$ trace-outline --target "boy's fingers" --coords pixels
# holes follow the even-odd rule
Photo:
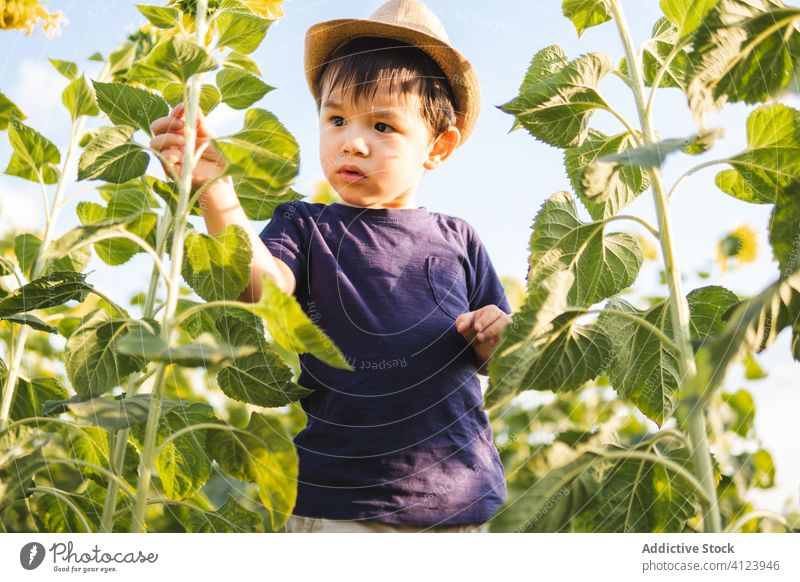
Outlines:
[[[475,331],[481,331],[485,329],[495,321],[499,315],[498,313],[499,309],[492,305],[481,308],[475,312],[477,314],[474,323]]]
[[[185,143],[185,138],[181,135],[169,132],[157,135],[151,139],[150,144],[151,148],[160,151],[170,148],[182,148]]]
[[[178,133],[182,133],[184,125],[183,120],[174,117],[170,115],[155,120],[151,125],[151,130],[154,135],[159,135],[166,132]]]
[[[505,325],[504,317],[500,316],[495,321],[490,324],[479,333],[477,337],[479,341],[483,341],[487,339],[491,339],[496,340],[500,332],[504,329]]]
[[[466,312],[456,317],[456,328],[458,332],[463,332],[471,328],[473,324],[474,319],[476,312]]]
[[[179,166],[182,162],[183,156],[183,152],[179,149],[170,148],[162,151],[162,155],[166,161],[175,166]]]

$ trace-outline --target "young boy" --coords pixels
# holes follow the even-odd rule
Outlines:
[[[227,177],[209,187],[202,204],[209,234],[235,223],[249,231],[254,250],[251,279],[241,299],[258,301],[261,274],[268,274],[286,293],[294,293],[304,309],[345,354],[354,371],[335,370],[309,355],[302,355],[299,384],[316,390],[300,402],[309,419],[294,440],[300,458],[297,501],[286,527],[290,532],[345,531],[488,531],[487,523],[506,497],[505,476],[482,403],[479,379],[512,312],[480,237],[464,220],[415,206],[415,191],[424,172],[438,168],[470,134],[481,106],[477,78],[468,61],[450,46],[442,24],[426,6],[413,0],[391,0],[367,20],[336,20],[315,25],[307,32],[305,60],[309,85],[318,105],[320,125],[320,157],[325,176],[342,200],[329,205],[296,202],[280,204],[259,237],[254,234]],[[153,144],[178,171],[183,124],[181,107],[153,124]],[[216,151],[208,148],[192,179],[196,187],[219,174],[225,163]],[[201,142],[211,137],[201,117],[197,125]]]

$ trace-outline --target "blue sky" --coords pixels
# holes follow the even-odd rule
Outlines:
[[[524,278],[527,268],[527,245],[533,218],[547,195],[569,188],[559,151],[536,141],[524,130],[508,134],[513,119],[495,107],[514,98],[533,53],[550,44],[560,44],[571,58],[590,51],[606,51],[617,61],[623,53],[614,27],[609,24],[588,30],[579,40],[571,23],[561,15],[560,0],[487,2],[431,0],[427,3],[441,19],[453,44],[472,62],[480,79],[483,103],[480,119],[469,141],[440,168],[424,176],[418,191],[417,202],[428,209],[462,217],[475,227],[488,249],[498,272]],[[18,104],[28,116],[27,122],[61,147],[67,140],[68,117],[59,100],[64,81],[47,62],[48,57],[76,61],[91,74],[96,69],[85,59],[96,50],[106,54],[133,28],[145,22],[129,0],[50,0],[48,8],[65,12],[69,22],[58,37],[48,40],[39,30],[32,36],[7,32],[0,33],[0,90]],[[686,278],[686,291],[709,283],[692,276],[697,270],[712,270],[712,281],[741,294],[756,292],[778,276],[765,235],[771,207],[745,204],[720,193],[712,180],[719,168],[706,169],[692,177],[678,194],[672,209],[678,259]],[[298,140],[301,150],[301,170],[295,189],[310,194],[315,181],[321,178],[316,110],[303,74],[303,45],[305,30],[316,22],[338,18],[367,18],[381,3],[373,1],[287,0],[285,17],[271,27],[266,40],[254,56],[261,66],[266,82],[277,88],[256,105],[274,112]],[[769,379],[750,384],[758,406],[757,425],[778,466],[779,491],[763,497],[770,506],[778,509],[786,495],[797,499],[800,480],[796,447],[787,443],[796,410],[800,409],[797,363],[791,363],[786,338],[760,359],[770,373]],[[43,227],[43,211],[37,187],[14,178],[0,175],[0,231],[16,225],[27,231]],[[664,167],[667,185],[695,163],[736,153],[744,148],[747,107],[730,105],[710,118],[711,125],[725,128],[726,136],[705,156],[691,158],[677,153]],[[723,275],[712,266],[715,246],[720,237],[744,222],[760,232],[759,262]],[[150,263],[140,254],[124,267],[111,270],[95,259],[91,282],[117,298],[128,297],[143,281]],[[682,94],[674,90],[661,91],[656,101],[656,128],[664,138],[687,136],[695,131]],[[644,41],[660,13],[656,0],[624,2],[636,42]],[[605,97],[632,122],[636,119],[633,101],[616,79],[609,78],[600,86]],[[240,128],[243,114],[220,106],[208,119],[219,135]],[[645,294],[662,293],[655,264],[648,264],[640,275],[639,288]],[[627,210],[655,222],[652,199],[646,192]],[[606,132],[619,132],[615,119],[598,113],[591,125]],[[66,208],[57,224],[60,233],[77,224],[73,203]],[[0,138],[0,164],[4,167],[10,154],[6,138]],[[740,373],[729,378],[730,389],[744,385]],[[617,222],[614,227],[640,233],[642,229]],[[79,199],[92,200],[99,198],[90,191]],[[797,107],[794,97],[785,101]],[[252,223],[258,231],[264,223]]]

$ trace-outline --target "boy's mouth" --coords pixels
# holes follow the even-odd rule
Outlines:
[[[344,166],[339,169],[338,173],[345,181],[350,182],[354,182],[366,177],[357,167],[353,166]]]

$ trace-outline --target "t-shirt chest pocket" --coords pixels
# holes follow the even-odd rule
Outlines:
[[[465,271],[459,260],[441,257],[428,256],[425,263],[429,283],[432,289],[433,295],[439,307],[448,315],[454,319],[463,313],[469,310],[468,294]]]

